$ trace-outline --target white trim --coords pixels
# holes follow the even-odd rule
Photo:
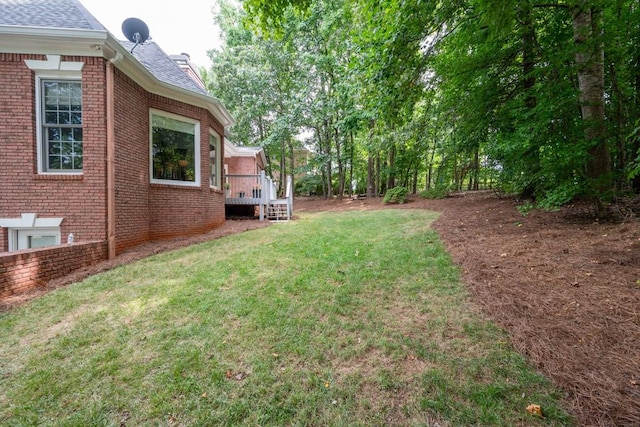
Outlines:
[[[53,227],[59,227],[61,224],[64,218],[38,218],[36,213],[22,213],[20,218],[0,218],[0,227],[13,228],[30,228]]]
[[[200,149],[201,145],[200,126],[200,121],[187,117],[156,109],[149,109],[149,164],[150,182],[153,184],[158,184],[193,187],[199,187],[201,184],[201,153]],[[157,115],[192,124],[194,125],[194,160],[195,164],[194,171],[194,181],[186,181],[154,179],[153,151],[153,127],[152,118],[154,114]]]
[[[79,73],[83,70],[84,62],[61,61],[61,55],[46,55],[48,60],[26,60],[24,61],[29,69],[36,71],[45,71],[49,70],[64,71],[69,71]]]
[[[56,176],[65,175],[82,175],[84,170],[84,158],[83,161],[83,170],[45,170],[44,159],[45,155],[43,150],[44,146],[43,135],[43,105],[42,80],[52,80],[80,82],[82,88],[82,76],[80,71],[76,71],[47,69],[41,69],[42,71],[36,71],[35,80],[35,110],[36,121],[35,123],[36,137],[37,170],[39,175],[52,175]],[[85,64],[74,62],[62,62],[61,64]],[[33,61],[41,63],[48,63],[48,61]],[[83,135],[83,153],[84,151],[84,137]],[[84,112],[84,103],[83,105],[83,114]],[[47,55],[48,58],[52,55]]]
[[[217,189],[223,188],[222,187],[222,148],[221,137],[216,131],[209,127],[209,135],[214,137],[216,141],[215,153],[217,184],[219,185],[213,185],[212,186],[210,182],[210,188]],[[210,150],[209,152],[209,161],[211,162]],[[210,170],[209,175],[210,177]]]

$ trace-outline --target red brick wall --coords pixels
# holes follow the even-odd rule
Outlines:
[[[23,293],[38,287],[45,286],[51,280],[68,274],[73,271],[85,266],[93,265],[107,258],[107,247],[106,242],[97,242],[77,243],[70,245],[66,245],[40,249],[26,250],[8,253],[0,254],[0,299],[16,294]]]
[[[208,135],[210,126],[222,136],[224,128],[207,110],[148,93],[116,68],[114,75],[115,109],[115,142],[116,252],[120,253],[129,248],[154,239],[199,233],[221,225],[224,221],[224,194],[209,189],[209,175]],[[62,57],[62,61],[81,61],[85,63],[82,73],[83,97],[84,170],[82,175],[37,175],[35,112],[35,75],[24,63],[25,59],[47,59],[42,55],[0,54],[0,218],[17,218],[22,213],[36,212],[39,217],[64,217],[61,228],[63,242],[69,233],[74,233],[75,242],[105,240],[107,227],[106,208],[106,110],[105,95],[106,64],[103,58]],[[201,186],[197,188],[149,184],[149,107],[200,120],[201,142]],[[0,232],[0,252],[7,251],[6,229]]]
[[[149,205],[149,141],[148,137],[149,119],[149,111],[147,93],[139,86],[117,69],[114,73],[114,91],[115,127],[114,131],[115,145],[115,206],[116,214],[115,223],[116,245],[116,253],[120,253],[126,249],[150,240]]]
[[[228,174],[249,175],[254,175],[260,173],[255,157],[234,157],[232,158],[225,158],[224,161],[228,166]]]
[[[222,192],[212,191],[209,187],[209,157],[208,144],[209,126],[222,135],[223,128],[207,110],[147,93],[117,69],[115,73],[116,149],[116,252],[120,253],[126,249],[146,241],[200,233],[221,225],[224,221],[224,197]],[[168,112],[200,121],[201,155],[201,184],[198,188],[157,184],[150,184],[149,169],[150,154],[149,125],[149,108]]]
[[[61,230],[63,242],[68,233],[73,233],[76,241],[102,240],[106,239],[105,163],[106,143],[104,88],[105,75],[104,60],[99,58],[62,57],[62,61],[81,61],[85,63],[82,73],[83,105],[84,170],[82,175],[37,175],[35,112],[35,75],[25,64],[24,59],[47,59],[41,55],[0,54],[0,218],[17,218],[22,213],[36,213],[40,217],[64,217]],[[0,252],[8,250],[5,230],[0,236]]]

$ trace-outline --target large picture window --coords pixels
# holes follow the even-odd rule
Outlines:
[[[210,167],[210,186],[216,188],[220,188],[220,168],[221,156],[220,139],[217,134],[210,130],[209,139]]]
[[[200,154],[199,122],[183,117],[163,112],[152,110],[151,115],[151,148],[152,182],[198,186],[199,182]]]
[[[81,172],[83,168],[83,142],[82,119],[82,87],[80,81],[67,81],[42,79],[40,92],[42,109],[41,118],[42,163],[44,172]]]

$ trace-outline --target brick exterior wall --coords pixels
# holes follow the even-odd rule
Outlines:
[[[64,217],[61,227],[62,240],[66,241],[67,234],[73,233],[76,241],[106,240],[106,200],[104,188],[106,177],[105,155],[106,151],[106,140],[104,84],[105,76],[104,60],[100,58],[61,57],[63,61],[81,61],[85,63],[82,73],[83,101],[83,175],[37,175],[37,153],[35,111],[35,75],[25,64],[24,59],[46,60],[44,55],[25,55],[0,53],[0,191],[0,218],[17,218],[22,213],[37,213],[38,217]],[[8,250],[6,238],[0,240],[0,252]]]
[[[37,287],[47,286],[48,281],[68,274],[82,267],[92,265],[107,258],[107,246],[105,241],[81,243],[40,249],[26,250],[8,253],[0,254],[0,299],[31,290]]]
[[[152,240],[206,232],[224,223],[224,193],[209,188],[209,128],[213,128],[219,135],[224,135],[224,127],[205,109],[148,93],[116,68],[114,74],[115,138],[115,219],[116,253]],[[106,139],[106,62],[103,58],[83,57],[61,57],[62,61],[84,61],[82,73],[83,107],[83,175],[42,175],[37,173],[35,74],[24,64],[26,59],[46,60],[45,55],[0,54],[0,218],[18,218],[23,213],[35,213],[41,218],[62,216],[61,239],[65,243],[69,232],[74,234],[76,245],[90,241],[105,242],[107,238]],[[149,108],[165,111],[200,121],[201,157],[201,185],[197,188],[150,184],[149,167]],[[46,268],[32,267],[32,263],[38,264],[39,255],[21,255],[14,263],[26,266],[24,276],[13,273],[11,287],[18,290],[27,287],[19,277],[31,277],[31,286],[40,286],[44,280],[40,274],[33,273],[33,269],[57,273],[57,267],[50,267],[55,262],[49,260]],[[36,253],[61,254],[60,265],[68,272],[67,252],[50,248]],[[0,227],[0,253],[8,250],[7,230]],[[0,254],[3,263],[12,263],[5,257],[13,257],[14,253]],[[6,269],[0,277],[0,287],[8,278]],[[86,260],[103,259],[102,255],[88,258],[74,255]]]
[[[197,234],[208,231],[224,223],[224,193],[209,188],[209,128],[213,128],[218,134],[223,134],[223,127],[207,110],[146,92],[117,69],[115,75],[115,93],[116,187],[116,252],[120,253],[126,249],[147,241]],[[200,184],[198,188],[150,183],[150,156],[149,109],[156,109],[200,121],[200,153],[201,157]]]
[[[261,170],[257,163],[256,158],[252,157],[234,157],[230,158],[225,158],[224,162],[228,167],[228,174],[247,175],[252,175],[259,174]]]

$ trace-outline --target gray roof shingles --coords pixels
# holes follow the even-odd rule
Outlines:
[[[202,88],[183,71],[173,59],[169,56],[154,42],[150,41],[139,45],[134,48],[132,54],[139,61],[158,79],[178,87],[209,96],[208,92]],[[129,52],[133,48],[134,43],[127,41],[119,41]]]
[[[105,27],[101,24],[76,0],[0,0],[0,25],[6,25],[32,27],[43,27],[73,29],[88,30],[97,30],[106,31]]]
[[[105,27],[77,0],[0,0],[0,25],[28,27],[43,27],[68,29],[107,31]],[[156,43],[149,41],[136,47],[131,54],[160,81],[203,95],[210,96],[208,92],[195,83]],[[128,41],[118,41],[130,52],[134,44]]]

